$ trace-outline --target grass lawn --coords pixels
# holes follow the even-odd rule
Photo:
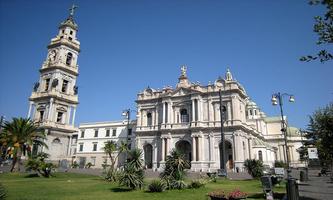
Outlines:
[[[78,200],[82,199],[105,200],[103,199],[114,200],[161,200],[165,199],[180,200],[208,200],[207,193],[216,189],[223,189],[226,191],[230,191],[236,188],[238,188],[243,191],[253,194],[262,192],[261,183],[257,180],[238,181],[224,180],[219,180],[215,183],[208,183],[204,188],[196,189],[173,190],[160,193],[150,193],[145,190],[129,191],[117,184],[111,184],[105,181],[100,177],[96,176],[68,173],[56,173],[55,177],[49,178],[38,177],[30,178],[25,178],[26,174],[7,174],[0,174],[0,181],[6,188],[8,192],[7,200],[12,200],[16,199],[23,200],[40,200],[44,199],[51,200]],[[277,192],[284,192],[284,187],[282,186],[274,189]],[[152,180],[146,180],[147,185]],[[259,197],[255,199],[264,199]]]

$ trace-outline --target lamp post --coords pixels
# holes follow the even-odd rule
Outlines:
[[[227,170],[225,168],[226,163],[225,160],[225,136],[223,130],[223,118],[225,111],[226,113],[226,108],[223,104],[222,106],[222,92],[220,88],[219,93],[219,97],[220,111],[220,115],[221,133],[221,145],[222,145],[221,149],[220,162],[221,160],[220,167],[220,175],[223,176],[227,177]]]
[[[287,136],[287,126],[286,122],[284,118],[283,109],[283,97],[289,97],[289,102],[291,102],[291,103],[295,101],[294,96],[294,95],[279,92],[272,95],[272,100],[271,98],[272,104],[273,106],[278,105],[279,105],[280,109],[281,119],[281,131],[284,136],[285,150],[287,162],[287,194],[288,200],[298,200],[298,192],[296,182],[296,180],[291,177],[290,158],[288,145]]]
[[[133,110],[132,110],[129,108],[127,109],[122,112],[122,116],[124,116],[127,120],[127,132],[126,139],[126,143],[128,143],[129,137],[129,132],[130,134],[129,129],[130,120],[131,116],[130,115]],[[127,144],[129,149],[130,149],[130,145],[132,144]]]

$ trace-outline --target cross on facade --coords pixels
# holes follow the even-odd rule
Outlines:
[[[75,9],[79,7],[78,6],[77,7],[74,3],[70,9],[69,8],[70,12],[70,16],[74,16]]]

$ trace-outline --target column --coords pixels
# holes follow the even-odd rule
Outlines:
[[[157,168],[157,163],[158,153],[157,155],[158,152],[156,142],[155,143],[153,147],[153,167],[154,169]]]
[[[158,110],[158,106],[156,106],[155,111],[155,117],[156,115],[155,119],[156,117],[155,125],[157,126],[158,125],[159,115]]]
[[[76,106],[75,105],[73,108],[72,124],[73,126],[75,122]]]
[[[71,145],[72,141],[72,136],[68,136],[69,138],[69,142],[67,152],[67,156],[70,156]]]
[[[162,102],[163,109],[162,118],[162,120],[163,118],[162,123],[165,123],[165,117],[166,111],[165,113],[166,109],[165,106],[165,102]]]
[[[51,97],[50,102],[49,108],[48,119],[46,120],[51,121],[53,121],[52,117],[53,115],[53,105],[54,99],[52,98]]]
[[[196,157],[196,143],[195,136],[192,136],[192,161],[196,161],[197,160]]]
[[[170,124],[174,123],[173,116],[173,111],[172,102],[168,103],[168,108],[169,112],[168,110],[168,116],[169,122]]]
[[[199,140],[199,145],[200,143],[199,148],[200,156],[200,160],[202,161],[206,160],[204,158],[204,152],[205,154],[204,147],[204,138],[205,140],[204,135],[202,135],[198,138]]]
[[[29,105],[29,109],[28,113],[27,118],[30,118],[32,106],[33,104],[30,100]]]
[[[198,101],[198,121],[200,121],[200,123],[203,119],[203,114],[204,116],[203,109],[203,103],[201,99],[199,100]]]
[[[162,146],[162,150],[161,153],[162,151],[161,160],[164,161],[165,161],[165,142],[163,136],[161,139]]]
[[[171,145],[171,136],[170,136],[166,139],[167,145],[166,143],[167,147],[167,151],[166,154],[169,155],[170,155]]]
[[[191,115],[191,122],[194,122],[195,120],[195,105],[194,101],[196,100],[192,99],[192,111],[190,117]]]
[[[71,112],[71,110],[73,110],[71,106],[69,106],[67,107],[66,118],[66,124],[70,124]]]
[[[232,119],[231,117],[232,117],[231,103],[229,102],[227,102],[227,120],[229,124]]]
[[[251,136],[248,140],[248,147],[249,155],[249,159],[252,159],[253,155],[252,157],[253,154],[252,153],[252,140],[253,140]]]

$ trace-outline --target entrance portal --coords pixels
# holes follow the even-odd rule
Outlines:
[[[178,151],[185,155],[185,159],[191,163],[192,159],[191,145],[188,141],[182,140],[181,140],[177,142],[175,146]]]
[[[226,169],[232,170],[233,168],[233,159],[232,146],[230,142],[229,141],[225,141],[225,152],[226,150],[225,154],[226,164]],[[221,156],[222,153],[222,143],[220,143],[219,148],[219,152]],[[222,159],[220,155],[220,166],[222,166]]]
[[[153,149],[151,144],[148,144],[144,146],[144,156],[145,166],[149,169],[153,168],[152,167],[152,155],[153,157],[152,149]]]

